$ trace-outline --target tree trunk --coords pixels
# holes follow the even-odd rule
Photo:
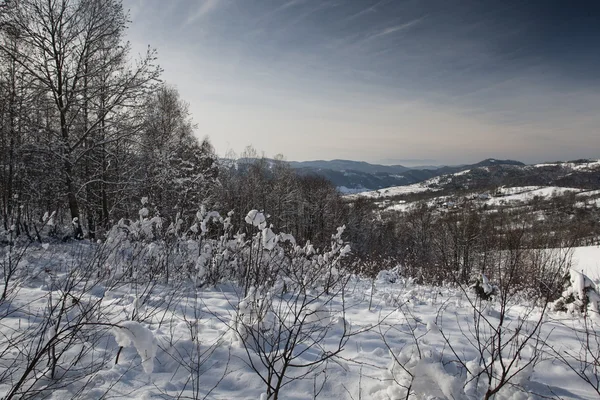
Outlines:
[[[67,194],[68,201],[73,227],[73,233],[75,239],[83,239],[83,231],[80,220],[79,215],[79,209],[71,174],[72,173],[72,169],[70,161],[66,160],[64,163],[65,173],[66,177],[65,178]]]

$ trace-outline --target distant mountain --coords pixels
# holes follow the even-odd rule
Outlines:
[[[428,167],[418,169],[405,167],[400,165],[388,166],[345,160],[290,162],[291,166],[296,169],[299,174],[308,175],[317,175],[325,177],[342,190],[348,193],[381,189],[387,187],[408,185],[423,181],[434,177],[480,167],[502,165],[525,166],[522,162],[510,160],[487,159],[475,164],[454,166]]]
[[[502,186],[556,186],[586,189],[600,189],[600,161],[594,160],[575,160],[577,161],[547,163],[531,165],[505,164],[483,164],[460,173],[442,176],[438,184],[441,189],[484,189]]]
[[[410,168],[400,165],[391,165],[391,166],[375,164],[371,164],[366,162],[336,159],[329,161],[320,160],[312,161],[304,161],[300,162],[294,161],[288,162],[292,167],[298,169],[306,168],[319,170],[322,169],[341,172],[346,171],[352,171],[370,174],[384,173],[393,174],[399,174],[410,169]]]
[[[381,165],[358,161],[336,159],[328,161],[323,160],[307,161],[288,161],[289,165],[300,175],[316,175],[324,177],[330,181],[344,193],[355,193],[376,190],[389,187],[410,185],[438,176],[484,167],[507,166],[525,166],[522,162],[510,160],[487,159],[474,164],[449,166],[426,166],[422,168],[410,168],[400,165]],[[223,160],[224,165],[228,165],[242,171],[250,164],[256,161],[255,159],[239,159],[235,160]],[[270,166],[274,165],[275,161],[271,159],[263,159]]]
[[[490,158],[473,164],[414,169],[399,165],[389,166],[346,160],[288,162],[298,174],[322,176],[330,181],[343,192],[348,194],[366,192],[367,197],[389,197],[431,190],[437,191],[478,190],[487,191],[502,186],[556,186],[587,189],[600,189],[600,161],[583,159],[565,162],[557,162],[527,165],[519,161]],[[234,161],[223,160],[223,164],[240,171],[246,170],[248,165],[256,161],[255,159],[239,159]],[[274,160],[265,159],[266,164],[271,167],[275,164]]]
[[[435,172],[435,176],[438,176],[446,174],[451,174],[467,170],[483,167],[490,167],[511,165],[514,166],[525,166],[525,164],[519,161],[513,160],[501,160],[490,158],[474,164],[470,164],[451,166],[444,166],[433,170],[431,170]]]
[[[296,172],[302,175],[316,175],[323,176],[343,191],[348,192],[353,192],[378,189],[391,186],[406,185],[427,179],[433,175],[426,171],[414,170],[407,170],[402,173],[395,174],[382,172],[370,173],[362,172],[354,170],[341,170],[341,171],[330,169],[305,167],[301,168],[296,168]]]
[[[446,193],[455,193],[462,190],[488,192],[501,187],[547,187],[551,186],[593,190],[600,189],[600,160],[582,160],[526,165],[508,160],[493,160],[489,159],[473,165],[460,167],[444,167],[436,171],[446,171],[445,173],[411,185],[400,185],[362,193],[356,197],[379,198],[390,198],[431,191],[441,194]],[[455,169],[462,168],[459,172]]]
[[[431,170],[438,169],[444,166],[436,165],[417,165],[419,166],[414,166],[410,168],[413,169],[424,169]]]

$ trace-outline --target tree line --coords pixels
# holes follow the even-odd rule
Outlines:
[[[162,81],[156,51],[150,49],[135,59],[124,37],[129,18],[120,0],[22,0],[5,2],[0,9],[0,216],[4,230],[36,240],[43,229],[59,237],[99,239],[121,219],[137,219],[141,200],[147,198],[148,212],[178,226],[191,226],[199,209],[214,210],[224,215],[234,210],[230,219],[234,230],[248,230],[244,219],[249,210],[260,210],[279,231],[290,233],[299,241],[309,240],[319,247],[326,247],[337,227],[346,224],[346,239],[352,243],[356,271],[372,274],[381,268],[402,264],[409,275],[437,283],[457,274],[463,282],[469,280],[472,272],[486,269],[488,252],[509,248],[516,239],[520,246],[544,247],[561,245],[561,237],[587,237],[597,229],[581,222],[591,220],[583,209],[572,219],[553,218],[543,227],[530,215],[495,214],[472,208],[440,215],[425,205],[403,215],[384,215],[365,199],[348,204],[325,177],[298,175],[280,156],[267,160],[250,147],[238,157],[219,159],[208,139],[198,140],[189,107],[175,88]]]
[[[219,161],[208,139],[198,140],[187,103],[181,99],[176,89],[162,81],[156,50],[150,49],[135,59],[125,38],[128,16],[119,0],[24,0],[4,2],[0,12],[0,174],[1,217],[4,229],[35,238],[41,228],[50,222],[56,234],[77,238],[99,238],[120,219],[137,217],[140,199],[147,196],[153,212],[168,220],[189,219],[203,206],[222,211],[236,210],[236,226],[242,226],[243,215],[252,208],[264,210],[281,229],[288,229],[300,237],[326,243],[330,232],[341,219],[342,206],[335,188],[325,180],[314,177],[297,177],[282,160],[270,165],[264,160],[253,160],[231,164]],[[241,156],[252,155],[250,150]]]

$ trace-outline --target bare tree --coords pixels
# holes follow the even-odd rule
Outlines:
[[[486,399],[492,398],[506,386],[512,386],[518,375],[531,371],[544,358],[547,335],[542,331],[551,302],[556,293],[561,278],[570,261],[570,252],[562,250],[530,250],[521,248],[520,236],[512,239],[512,244],[508,249],[496,254],[495,260],[487,271],[493,273],[498,284],[494,285],[482,274],[477,292],[457,281],[457,285],[463,295],[472,314],[466,324],[456,321],[462,336],[460,340],[454,338],[445,331],[443,320],[447,318],[445,305],[439,309],[436,323],[447,347],[453,356],[455,361],[467,374],[467,383]],[[528,305],[516,308],[524,289],[518,283],[523,271],[536,271],[544,275],[530,279],[541,279],[545,289],[531,296]],[[477,354],[475,360],[467,359],[466,353],[459,344],[468,343],[468,348]],[[546,255],[536,257],[534,253],[543,253]]]
[[[309,378],[313,379],[316,372],[341,353],[350,337],[359,333],[352,331],[345,319],[345,304],[344,300],[345,281],[338,281],[335,289],[328,292],[323,288],[314,291],[301,285],[291,292],[275,296],[271,296],[251,290],[248,296],[242,299],[237,309],[237,313],[227,324],[240,342],[247,355],[246,363],[265,384],[267,399],[278,399],[284,387],[297,380]],[[342,299],[338,305],[335,298]]]
[[[161,70],[154,63],[154,53],[150,51],[131,69],[127,62],[129,46],[121,41],[127,25],[127,17],[119,0],[94,0],[90,1],[68,0],[53,1],[35,0],[9,2],[7,7],[4,32],[15,37],[19,42],[19,46],[9,46],[4,43],[0,44],[0,50],[23,68],[33,80],[37,88],[52,98],[56,120],[47,125],[50,141],[56,145],[57,150],[52,156],[60,160],[64,190],[73,223],[75,237],[83,237],[78,195],[81,184],[76,181],[83,157],[90,151],[90,139],[102,132],[92,147],[100,146],[114,139],[103,135],[110,128],[118,132],[118,126],[111,117],[121,113],[149,89]]]

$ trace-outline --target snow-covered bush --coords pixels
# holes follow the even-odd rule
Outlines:
[[[488,279],[484,274],[481,274],[477,277],[476,277],[470,287],[475,293],[477,297],[483,300],[490,300],[498,294],[499,290],[498,286],[491,284]]]
[[[120,347],[125,347],[133,345],[141,358],[144,371],[148,374],[152,373],[154,368],[154,357],[156,356],[157,346],[153,333],[146,327],[135,321],[124,321],[113,328],[114,337],[117,343]]]
[[[344,304],[334,305],[335,300],[345,289],[348,275],[343,261],[350,251],[350,246],[341,239],[345,228],[341,226],[331,238],[331,247],[324,251],[317,249],[309,242],[300,247],[291,234],[275,233],[263,213],[252,209],[244,219],[258,232],[245,241],[236,254],[242,261],[244,274],[239,282],[246,290],[237,303],[237,308],[229,323],[231,341],[245,348],[249,358],[248,363],[265,384],[267,398],[276,398],[281,389],[289,383],[312,375],[318,367],[341,352],[350,334],[350,326],[344,317]],[[332,345],[326,345],[323,341],[333,339]],[[320,349],[313,354],[312,349]]]
[[[564,277],[564,289],[560,298],[553,303],[553,310],[558,311],[585,313],[589,310],[598,313],[600,310],[600,296],[598,293],[598,289],[593,281],[584,274],[571,268]]]
[[[231,342],[243,348],[248,356],[248,364],[266,385],[266,398],[277,398],[282,388],[297,380],[315,377],[323,364],[335,357],[343,350],[348,338],[352,336],[351,327],[344,317],[346,305],[335,302],[345,289],[345,282],[338,281],[328,292],[322,287],[308,288],[298,281],[288,293],[276,294],[263,288],[250,288],[248,295],[240,300],[229,325]]]
[[[257,210],[250,210],[244,219],[250,228],[248,233],[232,231],[232,211],[225,218],[215,211],[208,211],[203,207],[198,211],[192,224],[187,228],[182,225],[184,221],[177,219],[165,229],[163,219],[148,209],[148,199],[143,199],[139,220],[134,221],[120,220],[108,233],[104,246],[110,249],[111,256],[108,264],[111,276],[126,276],[137,281],[161,279],[167,281],[174,279],[183,280],[191,279],[197,286],[212,285],[225,281],[238,283],[247,295],[251,287],[269,289],[276,285],[279,292],[290,290],[295,286],[331,288],[344,274],[346,257],[350,252],[350,247],[342,238],[345,227],[340,227],[331,239],[331,247],[323,250],[317,249],[308,241],[303,245],[299,245],[293,236],[284,232],[276,232],[274,227],[268,224],[268,216]]]
[[[396,283],[400,278],[399,267],[397,267],[390,270],[383,270],[379,271],[375,280],[377,284],[385,284]]]
[[[234,337],[233,340],[250,341],[249,337],[268,337],[271,343],[274,339],[272,336],[278,331],[276,325],[277,319],[273,311],[272,297],[270,293],[261,293],[261,290],[257,290],[252,286],[247,296],[242,299],[238,304],[237,309],[232,322],[235,334],[239,337]]]

